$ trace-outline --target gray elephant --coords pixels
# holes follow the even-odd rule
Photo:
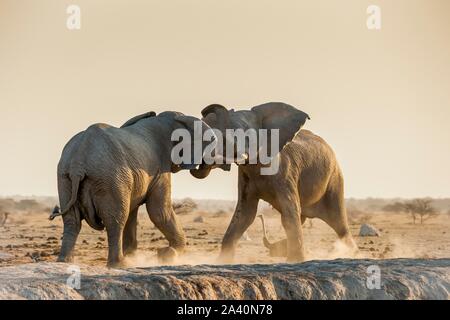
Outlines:
[[[203,119],[211,128],[219,130],[226,137],[226,129],[269,129],[279,129],[279,153],[274,157],[278,162],[278,171],[272,175],[261,175],[262,163],[250,164],[246,161],[242,163],[241,159],[248,159],[248,154],[238,154],[236,148],[232,151],[241,164],[238,165],[238,200],[234,215],[223,239],[220,260],[224,262],[232,262],[237,242],[255,219],[259,200],[265,200],[281,213],[281,220],[287,236],[287,261],[292,262],[304,261],[304,253],[302,225],[307,218],[319,218],[326,222],[349,247],[356,250],[356,246],[349,230],[344,202],[344,179],[334,153],[329,145],[320,137],[307,130],[300,130],[310,116],[305,113],[285,103],[268,103],[254,107],[250,110],[235,111],[216,104],[206,107],[202,112]],[[193,176],[200,179],[207,177],[211,170],[218,167],[229,171],[229,165],[204,164],[195,170],[190,170]],[[217,156],[225,157],[227,144],[224,138],[223,154]]]
[[[72,138],[64,148],[58,167],[58,190],[62,211],[56,210],[50,218],[62,215],[64,226],[62,245],[58,261],[67,262],[73,260],[73,252],[83,218],[93,229],[100,230],[106,228],[109,248],[108,257],[108,266],[114,267],[124,265],[124,255],[132,253],[137,247],[136,233],[138,208],[145,203],[151,221],[162,232],[169,242],[169,247],[159,250],[159,257],[168,262],[184,249],[186,244],[185,234],[174,213],[171,202],[171,173],[184,169],[191,169],[196,167],[188,164],[173,164],[171,155],[173,144],[171,136],[175,129],[187,129],[191,135],[194,130],[194,121],[201,120],[175,112],[163,112],[157,116],[153,111],[128,120],[120,129],[104,124],[96,124]],[[209,130],[208,126],[202,122],[201,131]]]

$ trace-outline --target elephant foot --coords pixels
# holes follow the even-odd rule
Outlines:
[[[344,243],[349,249],[352,253],[353,254],[357,254],[359,251],[359,249],[356,243],[353,238],[354,237],[348,236],[342,239]]]
[[[57,258],[57,262],[68,263],[72,263],[74,261],[74,257],[72,255],[68,256],[61,256],[61,255]]]
[[[137,248],[135,247],[128,247],[130,248],[125,248],[123,251],[124,256],[128,256],[129,257],[135,255],[137,251]]]
[[[108,261],[107,266],[108,268],[112,268],[116,269],[125,268],[127,267],[127,265],[124,259],[123,259],[119,261]]]
[[[287,239],[283,239],[268,246],[270,254],[269,252],[269,255],[272,257],[287,257]]]
[[[230,252],[221,252],[217,260],[217,264],[233,264],[234,262],[234,254]]]
[[[158,259],[160,263],[165,264],[173,264],[176,260],[178,256],[178,252],[172,247],[168,247],[164,248],[158,249],[157,254]]]
[[[287,263],[300,263],[306,261],[305,256],[303,252],[299,252],[297,253],[289,254],[287,257]]]
[[[354,257],[358,257],[358,256],[360,252],[358,247],[356,243],[351,235],[349,235],[340,239],[341,243],[343,243],[345,247],[343,248],[344,250],[345,251],[341,253],[347,257],[353,258]]]

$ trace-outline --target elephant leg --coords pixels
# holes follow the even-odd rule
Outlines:
[[[140,208],[136,208],[130,212],[129,216],[124,228],[123,237],[123,251],[124,255],[130,255],[134,253],[137,249],[137,221],[138,209]]]
[[[124,224],[120,224],[115,221],[111,223],[105,223],[105,227],[107,232],[108,242],[108,264],[107,262],[108,267],[119,267],[124,266],[124,260],[123,262],[124,257],[123,252],[123,234]]]
[[[351,234],[348,224],[343,188],[343,179],[340,174],[336,174],[330,181],[330,186],[321,202],[322,202],[325,209],[322,218],[336,233],[341,241],[343,241],[353,252],[357,253],[358,248]]]
[[[303,236],[300,199],[297,190],[288,191],[284,190],[283,194],[277,196],[278,207],[280,208],[282,223],[284,229],[285,229],[287,237],[287,262],[301,262],[305,260]]]
[[[328,192],[326,195],[326,207],[327,209],[322,218],[336,233],[341,241],[350,249],[355,253],[359,250],[351,234],[348,224],[346,211],[343,196],[340,195],[334,192]]]
[[[223,238],[221,252],[218,260],[222,263],[231,263],[233,260],[237,244],[244,233],[253,222],[256,216],[259,199],[253,187],[249,182],[247,177],[240,173],[239,178],[239,183],[238,190],[239,188],[238,202],[233,216],[229,226]]]
[[[129,204],[125,201],[120,203],[119,206],[117,199],[124,199],[125,195],[116,195],[101,200],[102,203],[108,204],[100,209],[101,217],[106,229],[108,241],[108,267],[120,267],[124,266],[123,243],[123,234],[129,213]],[[100,208],[99,204],[97,207]]]
[[[159,183],[156,187],[157,192],[153,192],[148,198],[146,203],[147,211],[151,220],[154,224],[163,234],[169,242],[169,247],[159,250],[158,255],[161,260],[168,263],[173,262],[177,254],[184,251],[186,244],[186,239],[184,231],[180,224],[176,215],[172,208],[171,195],[170,175],[165,177],[161,177]]]

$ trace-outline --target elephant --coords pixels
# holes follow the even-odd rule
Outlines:
[[[255,219],[259,200],[264,200],[273,206],[281,215],[281,221],[286,234],[286,254],[288,262],[300,262],[305,260],[302,225],[307,218],[319,218],[326,222],[351,249],[356,252],[357,248],[349,229],[344,200],[344,182],[343,175],[332,149],[322,138],[302,128],[309,118],[307,114],[290,105],[279,102],[270,102],[242,111],[229,110],[220,104],[210,105],[202,110],[202,120],[213,129],[220,131],[225,137],[227,129],[258,130],[265,129],[270,130],[279,129],[279,152],[271,159],[278,162],[278,170],[273,174],[262,174],[261,168],[268,166],[260,161],[252,164],[248,162],[248,148],[244,152],[234,149],[234,162],[238,164],[238,199],[234,214],[223,238],[219,260],[226,263],[233,262],[237,242]],[[230,171],[230,164],[204,163],[198,168],[190,171],[193,176],[199,179],[206,178],[212,169],[217,168]],[[227,137],[223,142],[222,153],[215,156],[224,158],[227,146]]]
[[[104,124],[96,124],[74,136],[64,148],[57,169],[59,198],[62,211],[57,207],[49,219],[62,215],[64,227],[61,250],[58,258],[58,262],[69,262],[73,260],[74,247],[84,219],[90,227],[96,230],[106,229],[108,242],[108,267],[119,267],[125,265],[124,256],[131,254],[137,249],[137,240],[136,236],[138,208],[145,203],[150,219],[168,240],[170,246],[159,250],[158,255],[164,262],[170,262],[185,249],[186,239],[184,232],[172,208],[171,195],[171,174],[184,169],[192,169],[196,166],[188,163],[175,164],[172,160],[171,152],[173,147],[172,134],[175,129],[186,129],[191,135],[194,130],[194,123],[200,119],[177,112],[167,111],[157,115],[152,111],[132,118],[119,128]],[[201,131],[211,130],[203,121]]]

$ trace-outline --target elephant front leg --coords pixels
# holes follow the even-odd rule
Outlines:
[[[278,200],[281,214],[282,224],[287,236],[287,262],[302,262],[305,260],[304,247],[301,213],[300,200],[297,192],[290,192],[285,195],[280,196]]]
[[[132,255],[137,249],[138,242],[137,241],[137,222],[138,208],[134,209],[136,210],[131,211],[124,229],[123,234],[123,251],[124,255]]]
[[[259,199],[251,186],[245,178],[240,176],[239,191],[239,199],[233,216],[229,226],[223,238],[221,252],[219,258],[219,263],[233,263],[236,247],[240,238],[253,222],[256,216]]]

